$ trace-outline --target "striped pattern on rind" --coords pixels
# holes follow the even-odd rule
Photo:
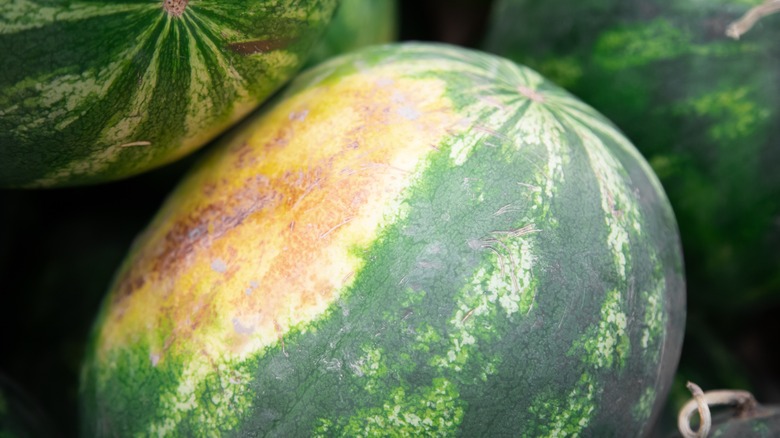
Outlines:
[[[719,1],[593,0],[574,2],[566,0],[497,0],[482,49],[531,66],[609,117],[635,144],[653,166],[664,185],[676,213],[687,258],[688,291],[691,304],[712,314],[730,315],[776,301],[780,295],[780,235],[776,219],[780,216],[780,173],[777,168],[780,151],[780,52],[776,46],[780,33],[780,14],[766,15],[738,40],[726,36],[727,27],[764,0]]]
[[[647,431],[668,389],[680,349],[685,306],[680,251],[675,222],[659,184],[637,152],[606,120],[532,71],[491,56],[440,45],[408,44],[374,48],[327,62],[298,79],[276,106],[245,126],[181,185],[137,244],[102,311],[83,377],[83,418],[85,435],[169,433],[207,435],[220,431],[279,436],[341,435],[364,436],[390,430],[408,436],[447,434],[551,436],[567,433],[610,435]]]
[[[189,1],[181,16],[172,16],[163,9],[162,2],[133,0],[111,3],[22,0],[0,4],[0,118],[0,186],[56,186],[92,183],[120,178],[153,168],[183,156],[219,134],[275,91],[299,68],[326,25],[336,5],[337,0]]]

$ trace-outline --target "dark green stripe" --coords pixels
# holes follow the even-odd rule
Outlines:
[[[84,113],[62,130],[56,130],[56,122],[45,124],[39,129],[30,132],[23,138],[19,138],[11,132],[20,125],[18,117],[25,117],[36,112],[38,96],[32,85],[24,90],[22,95],[9,96],[9,100],[24,105],[24,98],[32,99],[30,108],[23,106],[16,113],[20,115],[0,118],[0,162],[13,164],[7,168],[3,165],[3,180],[27,179],[31,176],[43,177],[51,170],[86,157],[108,145],[102,145],[99,140],[104,127],[124,117],[127,110],[138,90],[138,81],[150,65],[151,56],[164,28],[165,20],[160,20],[134,59],[129,59],[119,68],[123,71],[117,75],[116,81],[109,86],[104,98],[87,99],[79,104],[74,111]],[[96,58],[86,65],[99,71],[99,67],[107,65],[106,58]],[[65,111],[65,102],[60,102],[51,111],[61,110],[64,118],[74,115]],[[86,44],[87,49],[99,42],[102,36],[92,35],[93,40]],[[41,167],[41,160],[49,161],[50,166]],[[127,38],[127,32],[118,31],[117,36],[123,34],[122,38]],[[52,150],[52,142],[57,145],[56,149]],[[118,23],[123,17],[115,16]],[[81,56],[87,57],[86,53]]]
[[[4,55],[0,60],[0,67],[4,73],[0,77],[0,89],[5,90],[23,80],[44,78],[54,74],[78,74],[85,71],[97,71],[106,65],[130,45],[126,43],[127,39],[138,34],[140,29],[146,29],[159,15],[159,10],[154,9],[132,13],[124,12],[70,21],[55,22],[43,27],[24,30],[10,34],[0,34],[0,49]]]

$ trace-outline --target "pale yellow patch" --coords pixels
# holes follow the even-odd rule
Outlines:
[[[144,339],[152,346],[148,356],[158,365],[171,354],[194,354],[211,358],[240,359],[278,342],[284,347],[284,336],[292,327],[315,319],[338,297],[364,263],[360,250],[374,241],[379,231],[397,216],[401,194],[424,168],[425,159],[458,122],[443,94],[445,84],[436,80],[395,79],[391,86],[378,84],[380,78],[401,76],[390,66],[303,91],[285,100],[261,118],[255,119],[181,186],[148,229],[115,287],[98,344],[98,355]],[[411,109],[417,117],[407,117]]]

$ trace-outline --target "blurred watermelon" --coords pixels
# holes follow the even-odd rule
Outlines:
[[[336,55],[348,52],[371,45],[393,42],[398,37],[398,6],[396,0],[341,0],[339,5],[321,41],[316,45],[309,58],[308,65],[314,65]]]

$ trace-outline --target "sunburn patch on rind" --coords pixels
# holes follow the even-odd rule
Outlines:
[[[163,345],[152,341],[153,355],[164,361],[171,354],[202,351],[217,361],[242,358],[278,341],[289,328],[319,316],[348,284],[350,275],[364,263],[344,248],[365,246],[381,222],[398,216],[393,200],[411,180],[422,157],[436,150],[430,147],[452,123],[434,81],[396,81],[391,89],[365,87],[373,78],[343,82],[334,92],[343,97],[341,106],[310,101],[323,91],[315,90],[292,98],[259,123],[272,129],[253,128],[254,135],[222,160],[190,179],[188,190],[204,193],[192,186],[209,187],[208,196],[192,197],[175,214],[153,224],[144,239],[152,244],[136,255],[136,262],[121,276],[113,312],[104,319],[99,356],[126,344],[141,327],[158,327],[169,332]],[[409,103],[426,110],[414,121],[386,109],[387,93],[403,93]],[[318,278],[316,272],[298,276],[293,284],[280,273],[314,266],[315,260],[330,261]],[[360,129],[324,132],[310,128],[337,121]],[[404,149],[383,140],[388,135],[407,139]],[[307,117],[302,121],[286,115],[306,107]],[[229,293],[256,283],[251,295]],[[251,248],[234,249],[247,239],[258,242]],[[260,241],[251,238],[260,228],[268,237]],[[306,148],[307,144],[322,144],[316,155]],[[242,168],[242,161],[271,164]],[[232,185],[220,177],[227,171],[234,176]],[[302,291],[302,296],[283,295],[290,288]],[[376,105],[357,105],[368,97]],[[284,147],[268,149],[282,138]],[[228,253],[226,259],[209,255]],[[297,305],[286,300],[296,298]],[[174,309],[168,303],[178,303]]]

